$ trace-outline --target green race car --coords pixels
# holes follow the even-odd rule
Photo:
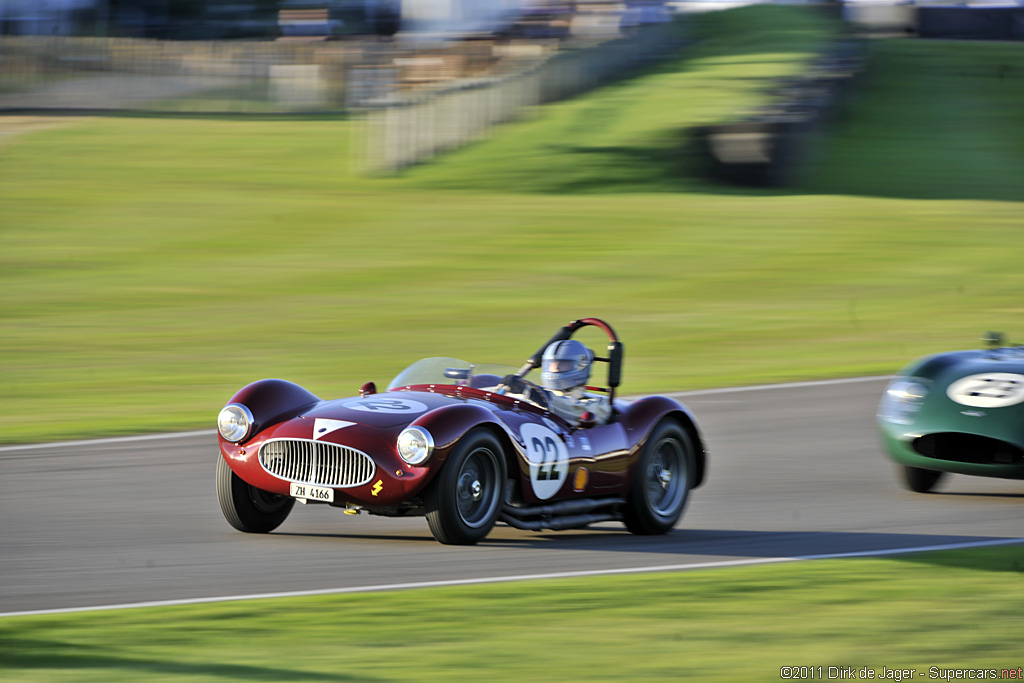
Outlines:
[[[916,492],[931,491],[946,472],[989,477],[1024,479],[1024,346],[1003,346],[1001,333],[990,333],[983,338],[992,348],[942,353],[921,358],[904,367],[887,387],[878,409],[877,419],[885,449],[901,470],[904,486]]]

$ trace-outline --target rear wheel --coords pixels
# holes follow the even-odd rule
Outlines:
[[[270,493],[249,485],[234,473],[223,457],[218,457],[216,484],[219,505],[225,518],[231,526],[240,531],[251,533],[267,533],[281,525],[293,508],[295,500],[287,496]]]
[[[912,491],[920,493],[926,493],[931,491],[941,479],[944,473],[940,471],[918,468],[904,465],[901,466],[902,482],[906,488]]]
[[[671,420],[663,420],[654,429],[644,447],[634,472],[629,499],[624,510],[624,522],[630,533],[646,535],[665,533],[672,529],[682,514],[687,500],[695,464],[695,453],[691,438],[679,424]]]
[[[495,436],[485,431],[476,431],[466,435],[454,449],[425,494],[424,502],[428,526],[435,539],[443,544],[464,545],[475,544],[487,536],[498,518],[503,498],[503,488],[505,476],[505,460],[502,446]]]

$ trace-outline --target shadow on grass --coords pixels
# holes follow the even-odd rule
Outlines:
[[[0,650],[3,654],[0,664],[0,672],[6,669],[83,671],[102,670],[137,680],[168,676],[214,676],[230,680],[251,681],[342,681],[367,680],[363,674],[356,678],[337,671],[327,674],[313,673],[292,669],[211,662],[184,662],[181,657],[149,658],[117,655],[117,647],[92,648],[82,644],[26,637],[8,638],[0,638]],[[34,627],[30,625],[21,625],[21,634],[31,633]]]
[[[692,191],[701,187],[702,183],[692,170],[694,163],[692,159],[674,149],[674,145],[682,144],[682,134],[676,133],[676,139],[672,145],[657,148],[636,146],[600,146],[592,147],[570,146],[557,146],[549,148],[553,154],[577,156],[581,161],[581,165],[592,169],[593,173],[564,178],[551,178],[539,192],[547,194],[583,194],[621,191],[668,192]]]
[[[644,139],[626,139],[620,144],[603,144],[602,132],[652,90],[622,90],[623,81],[598,90],[564,134],[565,142],[546,146],[528,137],[552,132],[525,133],[521,144],[484,174],[457,153],[435,163],[448,166],[435,180],[429,171],[416,181],[427,186],[469,188],[538,194],[653,193],[697,192],[716,195],[760,197],[803,195],[839,195],[922,200],[1024,201],[1024,137],[1018,124],[1024,105],[1024,70],[1015,65],[1024,55],[1023,46],[962,45],[933,41],[876,41],[869,47],[867,65],[838,110],[811,133],[793,184],[783,188],[743,187],[713,180],[704,172],[692,140],[701,115],[681,110],[678,126],[648,132]],[[687,73],[686,87],[694,98],[718,96],[759,79],[743,73],[785,48],[785,31],[754,43],[718,40],[694,49],[687,56],[650,67],[634,78],[639,79],[670,73]],[[715,63],[737,67],[735,74],[719,73]],[[739,121],[746,112],[735,111],[719,122]],[[593,130],[598,145],[585,144]],[[661,100],[652,99],[650,106],[666,106]],[[767,91],[773,81],[760,81]]]
[[[1024,201],[1024,137],[1017,122],[1024,107],[1024,71],[1011,63],[1024,57],[1024,47],[895,40],[871,43],[867,66],[838,110],[808,136],[809,142],[795,182],[786,188],[747,188],[711,181],[700,184],[700,191],[711,194],[758,196],[837,195],[920,200]],[[700,167],[690,164],[687,172],[698,176]]]
[[[980,552],[976,550],[969,550],[900,555],[892,558],[910,564],[926,566],[930,568],[941,567],[1015,574],[1017,582],[1024,578],[1024,544],[993,548],[988,552]]]

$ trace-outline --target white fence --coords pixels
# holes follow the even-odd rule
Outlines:
[[[492,126],[520,118],[528,108],[547,102],[566,98],[602,85],[644,66],[655,63],[675,53],[686,42],[682,24],[672,22],[638,27],[628,36],[580,48],[559,51],[517,72],[502,76],[461,80],[436,89],[400,92],[363,103],[364,128],[359,163],[364,172],[376,174],[394,173],[404,167],[427,160],[440,153],[480,139]]]

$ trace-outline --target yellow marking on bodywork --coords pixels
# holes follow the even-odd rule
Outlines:
[[[372,487],[371,492],[373,496],[377,496],[382,489],[383,485],[382,480],[378,480]]]

